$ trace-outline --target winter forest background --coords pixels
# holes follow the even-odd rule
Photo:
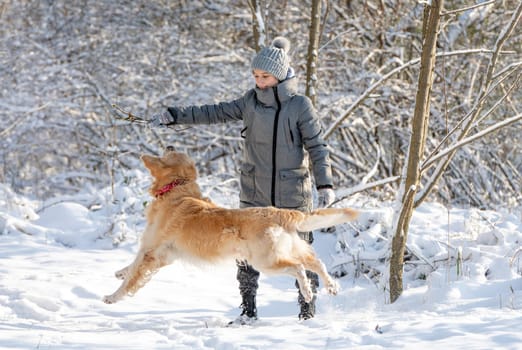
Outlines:
[[[522,135],[522,49],[521,2],[517,0],[445,0],[438,26],[427,23],[437,1],[371,0],[315,0],[179,1],[0,0],[0,349],[174,348],[179,349],[416,349],[420,348],[519,349],[522,339],[519,330],[522,301]],[[151,179],[138,158],[143,153],[160,154],[168,144],[189,153],[197,162],[203,194],[228,207],[238,206],[238,172],[241,147],[241,123],[209,126],[183,126],[162,130],[116,119],[113,104],[145,119],[171,105],[209,104],[236,99],[254,84],[249,65],[259,41],[268,44],[278,34],[290,38],[292,63],[305,93],[311,20],[321,19],[312,93],[330,145],[339,206],[354,206],[362,211],[357,222],[338,226],[335,235],[317,235],[313,246],[342,287],[338,296],[318,295],[318,317],[302,323],[297,322],[294,284],[283,277],[260,277],[259,320],[253,327],[227,328],[227,322],[237,316],[239,300],[235,278],[235,264],[208,267],[206,272],[180,264],[167,267],[133,298],[111,306],[100,300],[117,285],[112,273],[135,255],[144,223],[143,210],[150,198],[147,191]],[[437,27],[436,56],[431,96],[424,150],[416,167],[421,173],[413,200],[406,191],[411,147],[422,71],[421,57],[429,37]],[[395,302],[392,283],[394,266],[404,271],[404,294]],[[396,254],[395,238],[404,238],[409,234]],[[311,15],[315,4],[322,4],[318,18]]]
[[[253,85],[249,65],[255,51],[252,30],[252,13],[247,1],[219,1],[3,1],[0,7],[0,72],[2,83],[0,95],[0,131],[1,155],[0,181],[20,193],[42,198],[75,193],[81,188],[107,186],[126,176],[126,171],[140,166],[138,156],[143,152],[157,153],[167,144],[174,143],[197,159],[202,174],[213,172],[232,182],[237,178],[237,163],[240,147],[240,123],[207,127],[183,127],[162,131],[114,120],[110,104],[116,104],[138,115],[147,117],[169,105],[207,104],[236,98]],[[317,73],[317,106],[332,149],[336,185],[341,189],[369,188],[365,193],[380,199],[394,199],[407,149],[416,91],[419,65],[411,62],[419,57],[422,44],[423,3],[407,1],[347,1],[324,1]],[[450,132],[461,125],[472,109],[484,84],[486,67],[499,35],[515,11],[518,1],[491,1],[479,8],[469,1],[447,1],[436,52],[452,54],[439,57],[436,64],[426,156],[454,137]],[[522,127],[518,121],[460,148],[429,198],[445,205],[485,208],[515,208],[520,206],[522,157],[520,149]],[[520,85],[522,32],[519,25],[503,46],[496,65],[494,80],[476,124],[474,133],[521,113],[521,92]],[[285,35],[291,40],[293,65],[304,86],[310,17],[310,1],[258,1],[265,23],[267,44],[277,35]],[[432,167],[423,172],[423,178],[430,178]],[[381,186],[371,186],[375,181],[383,181]],[[465,11],[451,11],[471,7]]]

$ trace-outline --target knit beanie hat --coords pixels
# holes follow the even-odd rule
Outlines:
[[[259,69],[270,73],[280,81],[285,80],[289,67],[289,58],[287,54],[290,48],[290,41],[284,37],[275,37],[270,46],[262,48],[258,54],[254,58],[251,65],[252,69]]]

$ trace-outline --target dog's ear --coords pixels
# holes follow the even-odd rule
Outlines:
[[[161,166],[161,163],[160,158],[148,155],[143,155],[142,154],[141,159],[147,169],[152,173],[153,171]]]

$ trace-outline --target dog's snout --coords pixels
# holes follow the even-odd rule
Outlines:
[[[171,145],[170,145],[166,147],[166,151],[171,152],[175,150],[173,146]]]

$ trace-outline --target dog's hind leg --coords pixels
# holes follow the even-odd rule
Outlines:
[[[304,258],[303,264],[305,269],[317,273],[322,280],[329,294],[336,295],[338,291],[339,287],[335,280],[330,276],[323,262],[314,255],[309,255]]]
[[[310,284],[310,280],[308,279],[304,265],[288,260],[284,259],[280,259],[274,266],[267,267],[267,272],[272,272],[286,274],[295,277],[298,283],[299,289],[304,298],[307,303],[311,301],[313,297],[313,292]],[[260,269],[261,271],[264,269]]]

